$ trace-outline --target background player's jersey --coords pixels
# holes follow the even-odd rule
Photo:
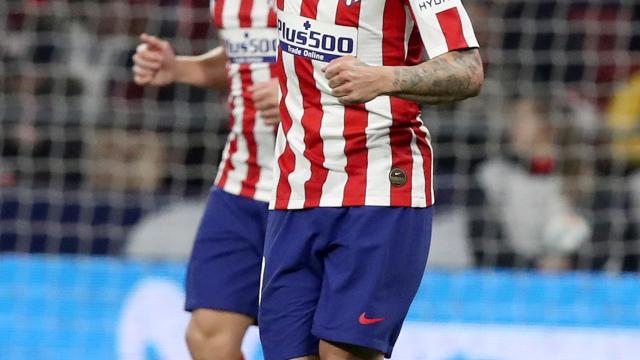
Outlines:
[[[424,48],[431,59],[449,51],[478,46],[468,15],[459,0],[276,0],[278,12],[279,60],[282,96],[281,111],[283,118],[276,145],[275,186],[270,208],[289,209],[323,206],[360,206],[364,205],[418,207],[430,206],[433,202],[432,175],[432,153],[429,135],[419,116],[420,109],[417,103],[394,97],[381,96],[365,104],[345,107],[333,96],[321,68],[332,59],[351,54],[369,65],[413,65],[422,61]]]
[[[248,88],[255,83],[268,81],[274,76],[277,41],[275,28],[276,16],[267,0],[217,0],[211,2],[211,12],[227,54],[228,60],[227,68],[230,87],[228,102],[230,113],[230,132],[225,148],[215,183],[218,187],[232,194],[243,196],[266,202],[270,197],[272,181],[273,152],[275,139],[273,127],[265,125],[262,119],[257,114]]]

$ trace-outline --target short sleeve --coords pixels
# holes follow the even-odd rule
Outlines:
[[[469,17],[460,0],[407,0],[410,6],[413,18],[418,28],[425,48],[430,59],[451,51],[478,47],[478,43]]]

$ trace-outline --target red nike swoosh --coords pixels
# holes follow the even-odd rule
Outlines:
[[[359,316],[359,323],[362,325],[369,325],[378,323],[384,321],[384,318],[367,318],[364,312]]]

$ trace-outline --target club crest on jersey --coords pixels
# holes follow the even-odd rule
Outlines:
[[[339,57],[349,55],[356,55],[357,47],[357,28],[322,22],[289,13],[279,12],[277,23],[277,28],[280,48],[285,52],[310,59],[327,62]]]

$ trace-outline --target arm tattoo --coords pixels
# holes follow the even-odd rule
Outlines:
[[[416,101],[430,103],[445,103],[464,99],[477,94],[481,85],[483,77],[482,63],[476,49],[454,51],[435,58],[415,66],[394,67],[394,77],[393,86],[395,90],[392,95]]]

